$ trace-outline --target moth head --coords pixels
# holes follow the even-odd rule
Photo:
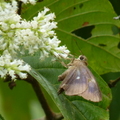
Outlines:
[[[83,62],[87,65],[87,57],[83,55],[80,55],[78,59]]]

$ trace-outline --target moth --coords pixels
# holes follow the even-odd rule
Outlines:
[[[95,102],[98,102],[102,100],[102,97],[101,92],[99,88],[95,78],[87,66],[87,59],[84,55],[80,55],[78,59],[74,59],[71,63],[68,64],[68,68],[65,72],[58,76],[58,81],[62,81],[62,82],[59,88],[58,93],[59,94],[63,92],[64,90],[65,92],[65,94],[71,96],[75,95],[80,96],[81,96],[85,99]]]

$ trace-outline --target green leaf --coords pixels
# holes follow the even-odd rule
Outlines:
[[[80,53],[80,51],[88,57],[90,66],[96,71],[100,74],[103,74],[109,72],[116,72],[120,71],[120,65],[119,67],[120,57],[120,50],[118,46],[120,41],[119,34],[119,29],[120,21],[116,20],[113,19],[113,17],[117,16],[115,13],[113,8],[108,0],[78,0],[74,1],[64,0],[46,0],[42,2],[41,2],[34,6],[28,6],[28,9],[24,10],[22,15],[23,17],[28,19],[32,19],[32,17],[36,15],[37,12],[42,10],[44,6],[48,7],[53,12],[55,12],[56,16],[56,20],[58,23],[58,27],[56,31],[59,39],[62,41],[62,44],[65,44],[71,52],[73,54],[78,56]]]
[[[43,10],[44,6],[50,8],[51,12],[55,12],[56,16],[56,20],[58,23],[58,27],[56,31],[59,39],[61,40],[61,44],[65,44],[71,52],[73,54],[78,56],[80,54],[79,50],[86,55],[89,61],[89,65],[98,73],[101,74],[109,72],[116,72],[120,71],[120,65],[119,67],[120,59],[120,51],[119,42],[120,40],[119,35],[120,31],[119,29],[120,21],[116,20],[113,20],[113,17],[117,16],[115,13],[113,8],[108,0],[44,0],[40,2],[33,6],[31,5],[25,5],[22,11],[22,17],[28,19],[26,20],[30,20],[37,15],[38,11]],[[107,85],[102,78],[91,69],[91,70],[95,76],[98,83],[102,92],[103,99],[100,103],[95,103],[85,100],[78,96],[67,96],[63,94],[58,96],[56,92],[60,84],[57,80],[57,76],[62,73],[65,69],[58,63],[51,63],[49,59],[46,59],[46,61],[38,61],[38,57],[26,57],[26,61],[37,71],[32,70],[30,74],[37,80],[43,89],[47,91],[50,96],[65,118],[67,120],[109,120],[109,114],[107,110],[109,106],[111,99],[111,91]],[[17,98],[19,99],[19,95]]]
[[[113,88],[112,89],[112,93],[113,97],[110,107],[110,120],[119,120],[120,119],[120,115],[119,110],[120,112],[120,106],[119,108],[120,104],[120,98],[119,94],[120,88],[120,82],[118,82],[118,84]]]
[[[55,63],[51,63],[49,58],[44,61],[40,61],[36,58],[38,57],[27,57],[23,59],[26,61],[28,61],[29,64],[35,68],[38,72],[36,72],[33,68],[30,73],[37,81],[38,81],[41,86],[41,87],[45,89],[61,112],[66,120],[96,120],[96,118],[105,120],[109,120],[109,114],[107,110],[111,100],[111,91],[107,85],[102,78],[91,69],[97,81],[101,91],[102,91],[102,101],[97,103],[96,103],[89,101],[86,100],[81,97],[77,96],[67,96],[63,94],[59,95],[57,93],[58,88],[60,83],[57,80],[57,76],[62,73],[65,69],[57,62]],[[92,113],[92,117],[90,117],[91,115]]]
[[[50,8],[51,12],[55,12],[56,16],[56,20],[58,23],[58,27],[56,31],[58,37],[61,41],[61,45],[66,45],[73,55],[79,56],[81,50],[84,55],[86,55],[89,61],[89,66],[96,71],[91,70],[93,73],[97,81],[99,86],[102,93],[103,100],[99,103],[95,103],[87,101],[80,97],[76,96],[72,96],[70,97],[63,94],[58,96],[56,92],[59,86],[59,84],[57,80],[57,76],[62,73],[65,69],[58,64],[51,63],[49,59],[45,59],[47,60],[42,62],[37,61],[38,57],[26,58],[28,63],[39,72],[36,73],[33,69],[30,73],[40,84],[48,93],[65,118],[67,120],[97,120],[95,119],[102,120],[109,120],[109,114],[107,110],[109,106],[111,99],[111,91],[105,82],[95,71],[99,74],[103,74],[109,72],[116,72],[120,71],[120,67],[119,65],[120,59],[119,40],[120,42],[119,33],[119,27],[120,22],[112,19],[116,16],[113,8],[108,0],[77,0],[73,1],[67,0],[45,0],[45,1],[38,3],[34,6],[28,6],[23,12],[22,17],[28,20],[32,19],[37,13],[37,12],[42,10],[44,6]]]
[[[76,2],[76,4],[72,4],[71,6],[67,6],[67,9],[62,10],[62,12],[58,14],[57,18],[58,22],[58,26],[57,32],[59,37],[62,41],[65,45],[66,44],[73,54],[79,54],[79,50],[80,50],[88,57],[90,66],[99,73],[102,74],[108,72],[116,72],[120,71],[120,65],[119,67],[120,57],[120,51],[118,47],[119,41],[120,41],[119,34],[114,34],[114,27],[118,28],[119,22],[120,21],[116,21],[112,18],[117,15],[113,12],[113,9],[109,2],[105,0],[99,1],[101,0],[95,0],[87,1],[85,0],[80,2],[81,1]],[[82,29],[92,27],[93,25],[93,29],[88,32],[92,35],[86,39],[82,38],[82,36],[76,36],[71,33],[77,29],[80,29],[83,33]],[[82,8],[80,8],[80,4],[82,4]],[[104,48],[101,44],[105,45]],[[87,30],[86,32],[83,34],[87,34]],[[109,8],[109,12],[108,14],[108,10]]]
[[[72,102],[79,111],[81,111],[81,112],[85,117],[86,120],[102,120],[100,119],[105,120],[109,120],[109,116],[107,111],[104,110],[99,107],[96,106],[84,101],[76,101],[78,100]]]

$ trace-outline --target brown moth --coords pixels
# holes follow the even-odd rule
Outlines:
[[[65,91],[65,94],[71,96],[76,95],[81,96],[86,99],[94,102],[98,102],[102,100],[102,96],[99,88],[94,76],[93,75],[89,69],[88,70],[87,63],[87,59],[84,55],[80,55],[78,59],[74,59],[69,65],[68,63],[68,68],[65,72],[58,76],[58,81],[62,81],[62,82],[58,91],[58,95],[59,94],[64,91]]]

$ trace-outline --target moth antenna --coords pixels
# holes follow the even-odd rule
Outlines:
[[[84,55],[82,51],[80,49],[79,52],[83,55]]]

